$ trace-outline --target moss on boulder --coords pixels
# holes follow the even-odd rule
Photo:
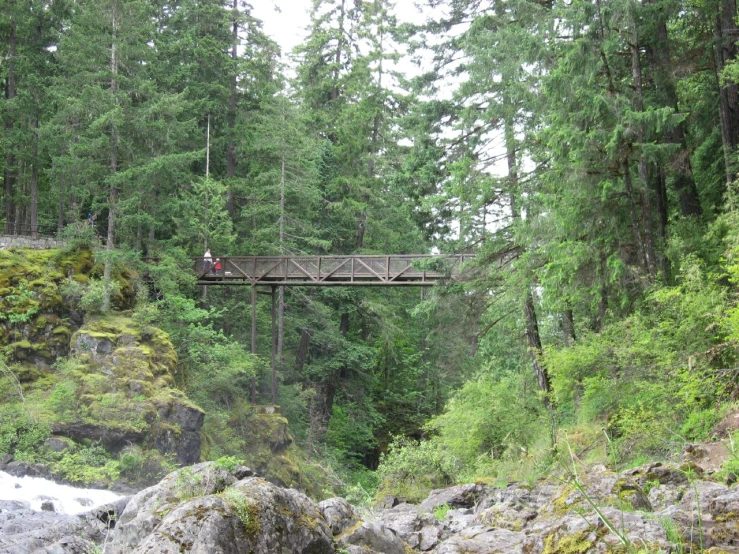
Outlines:
[[[172,456],[179,464],[196,463],[200,458],[200,432],[204,419],[204,412],[186,398],[185,394],[173,388],[175,367],[177,358],[168,336],[161,330],[137,323],[130,318],[119,315],[96,318],[83,326],[71,336],[72,356],[61,370],[62,377],[46,396],[55,433],[70,437],[77,441],[92,440],[101,441],[109,450],[120,451],[129,443],[155,448],[163,454]]]

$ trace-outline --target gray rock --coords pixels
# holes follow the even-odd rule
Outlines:
[[[38,512],[27,510],[17,510],[0,513],[0,554],[21,554],[34,553],[57,554],[80,554],[93,551],[95,544],[93,537],[100,536],[102,529],[102,524],[74,516],[59,514],[51,512]]]
[[[235,476],[211,463],[203,463],[169,474],[159,485],[145,489],[130,499],[112,533],[106,552],[110,554],[177,553],[184,551],[193,553],[234,554],[244,552],[263,554],[287,552],[299,554],[334,554],[331,531],[316,505],[304,495],[294,490],[282,489],[254,476],[238,481]],[[219,494],[227,487],[233,488],[226,494]]]
[[[662,510],[670,506],[677,505],[682,499],[684,492],[683,487],[677,487],[673,485],[658,485],[650,489],[648,496],[650,503],[656,510]]]
[[[475,522],[482,525],[514,531],[521,531],[526,526],[528,522],[536,518],[538,514],[534,509],[510,502],[498,503],[484,510],[475,517]]]
[[[348,532],[338,538],[337,542],[341,548],[348,548],[352,546],[357,546],[364,547],[372,551],[384,554],[405,554],[405,544],[395,532],[379,522],[365,522],[360,526],[352,529]]]
[[[377,520],[397,533],[399,537],[411,547],[423,551],[431,549],[437,544],[442,533],[441,524],[436,518],[428,514],[419,514],[417,507],[410,504],[402,503],[391,509],[381,511],[377,513]]]
[[[15,500],[0,500],[0,513],[7,512],[17,511],[22,510],[30,510],[30,503],[25,501]]]
[[[447,505],[453,508],[473,508],[480,498],[483,496],[484,490],[481,485],[473,484],[459,485],[450,488],[433,490],[429,495],[419,506],[419,511],[429,513],[439,506]]]
[[[44,441],[44,445],[47,449],[57,453],[62,452],[66,450],[70,447],[69,439],[61,437],[52,436]]]
[[[84,513],[82,517],[89,518],[93,518],[102,523],[106,529],[110,529],[114,528],[125,509],[131,497],[122,497],[113,502],[102,505]]]
[[[328,524],[333,535],[336,536],[340,534],[350,527],[353,526],[361,519],[354,509],[345,499],[337,497],[325,500],[319,503],[319,510]]]
[[[380,509],[389,509],[393,508],[398,505],[402,502],[397,496],[393,495],[386,495],[380,501],[377,506]]]
[[[457,533],[474,524],[475,516],[473,510],[469,509],[458,509],[456,510],[449,510],[445,515],[443,523],[446,530],[452,534]]]
[[[231,495],[212,494],[183,502],[170,512],[160,515],[161,519],[147,535],[131,550],[123,547],[118,539],[119,529],[125,528],[122,524],[112,532],[113,539],[107,552],[141,554],[178,554],[184,551],[194,554],[236,554],[244,552],[263,554],[286,552],[298,554],[334,554],[331,532],[314,503],[304,495],[294,490],[282,489],[262,479],[253,477],[239,482],[232,488],[241,495],[238,505],[232,504]]]
[[[486,527],[474,526],[463,531],[439,545],[432,553],[437,554],[523,554],[525,542],[527,538],[526,534],[500,529],[493,529]]]
[[[88,507],[93,505],[93,501],[91,499],[87,498],[75,498],[74,501],[84,507]]]
[[[178,470],[168,475],[158,484],[141,491],[129,499],[125,508],[118,519],[109,552],[130,552],[160,524],[163,515],[188,498],[220,493],[228,486],[235,484],[237,480],[233,475],[218,467],[212,462],[206,462]]]
[[[18,477],[28,476],[31,477],[39,477],[51,480],[53,477],[51,471],[41,464],[35,464],[27,462],[13,461],[7,464],[2,470],[13,476]]]
[[[42,511],[52,512],[56,512],[56,510],[53,502],[48,500],[42,502],[40,507]]]

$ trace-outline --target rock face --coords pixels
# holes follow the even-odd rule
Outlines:
[[[172,389],[176,355],[167,335],[159,329],[138,325],[128,318],[117,316],[109,316],[85,323],[72,337],[72,359],[81,375],[93,373],[101,378],[80,378],[76,392],[81,404],[85,406],[85,421],[61,421],[52,424],[53,433],[79,441],[88,440],[102,443],[108,450],[119,451],[130,443],[156,448],[162,454],[172,454],[177,462],[184,465],[197,462],[200,458],[201,444],[200,430],[204,422],[204,412],[188,400],[182,392]]]
[[[210,462],[180,470],[168,476],[158,485],[140,492],[131,499],[116,526],[106,551],[113,554],[173,553],[186,552],[209,554],[234,554],[244,552],[263,553],[330,554],[334,552],[331,531],[316,505],[303,494],[291,489],[283,489],[257,477],[247,477],[239,481],[235,476]]]
[[[656,464],[651,464],[618,474],[608,471],[602,466],[583,472],[576,483],[571,480],[558,485],[543,483],[531,486],[516,484],[503,488],[474,485],[458,486],[432,492],[429,497],[417,506],[402,504],[377,512],[377,518],[394,531],[412,548],[436,554],[498,554],[511,553],[542,554],[625,552],[630,549],[655,552],[695,551],[700,547],[715,553],[739,553],[739,490],[723,484],[701,480],[693,468]],[[430,514],[441,506],[448,507],[441,522]]]
[[[123,498],[113,504],[99,507],[89,513],[76,516],[58,514],[52,511],[31,511],[28,503],[16,501],[0,501],[0,554],[86,554],[97,551],[97,546],[105,541],[108,533],[125,506],[127,499]]]
[[[577,482],[513,484],[502,489],[478,484],[433,491],[420,505],[401,503],[369,514],[361,513],[341,498],[332,498],[317,505],[303,494],[271,484],[242,466],[229,471],[210,461],[177,471],[131,498],[78,517],[65,516],[49,512],[32,512],[21,502],[0,502],[0,554],[22,552],[73,554],[87,552],[104,541],[106,554],[196,553],[201,554],[408,554],[413,551],[437,554],[605,554],[630,551],[655,552],[701,551],[713,554],[739,554],[739,489],[724,484],[707,481],[685,473],[685,468],[655,464],[615,474],[600,466],[581,473]]]

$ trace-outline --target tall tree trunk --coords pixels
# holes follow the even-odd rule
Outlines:
[[[624,175],[624,189],[629,207],[629,211],[632,235],[639,263],[645,271],[648,266],[644,250],[644,242],[642,239],[640,230],[639,219],[631,177],[631,169],[627,160],[622,163],[622,168]]]
[[[345,8],[345,0],[341,0],[340,8],[338,33],[336,50],[334,56],[334,61],[335,65],[333,73],[334,85],[331,92],[331,100],[337,100],[339,93],[339,88],[338,84],[340,73],[341,56],[344,43],[344,30]]]
[[[279,238],[280,254],[285,256],[285,210],[286,162],[286,148],[284,139],[285,133],[285,106],[283,102],[282,109],[282,119],[283,123],[282,138],[281,168],[280,191],[280,209]],[[277,353],[278,365],[281,371],[284,366],[283,362],[284,328],[285,298],[284,300],[284,287],[280,286],[278,296],[278,324]]]
[[[652,225],[651,209],[652,199],[649,165],[643,153],[639,156],[638,165],[638,173],[643,185],[643,191],[641,195],[641,220],[643,231],[643,243],[641,247],[644,255],[645,269],[652,282],[655,278],[657,273],[656,264],[656,255]],[[633,25],[631,47],[632,75],[634,90],[634,96],[633,105],[636,112],[644,112],[642,67],[641,66],[639,37],[636,20],[635,16],[632,21]],[[646,131],[643,125],[639,125],[637,131],[637,140],[644,145],[647,141]]]
[[[562,325],[564,338],[564,342],[565,346],[570,346],[576,342],[576,336],[573,309],[565,309],[562,315]]]
[[[114,179],[111,179],[108,202],[109,206],[106,245],[106,257],[104,267],[104,277],[105,291],[102,308],[104,312],[110,310],[111,300],[111,293],[110,286],[112,278],[112,252],[114,248],[115,219],[116,215],[117,189]],[[118,88],[117,77],[118,72],[117,43],[117,33],[119,23],[117,19],[117,2],[112,3],[112,33],[111,56],[111,71],[112,75],[110,91],[116,105]],[[110,147],[110,156],[109,173],[114,178],[118,168],[118,129],[116,123],[112,122],[111,126]]]
[[[34,116],[33,128],[32,167],[30,190],[30,223],[31,239],[38,239],[38,178],[39,174],[38,169],[39,162],[38,155],[38,139],[39,119],[38,112]],[[38,92],[35,96],[38,109]]]
[[[298,349],[296,355],[296,365],[295,369],[296,373],[301,374],[305,363],[308,357],[310,344],[310,340],[311,336],[307,329],[302,329]]]
[[[739,89],[735,83],[728,82],[719,87],[719,111],[721,127],[722,142],[726,167],[726,179],[728,185],[737,178],[735,156],[739,142]],[[714,29],[716,71],[720,74],[729,62],[737,58],[737,50],[736,38],[739,33],[736,21],[737,14],[736,0],[720,0],[718,13],[715,20]]]
[[[9,146],[6,155],[6,164],[4,178],[5,208],[6,230],[10,235],[14,230],[14,224],[15,208],[14,204],[15,182],[15,174],[16,168],[14,151],[12,146]],[[8,72],[6,82],[6,99],[11,102],[16,96],[15,68],[17,53],[17,48],[16,21],[13,13],[11,16],[9,40],[8,65]],[[10,134],[13,132],[14,124],[14,119],[10,114],[6,117],[5,124],[6,133]]]
[[[656,32],[643,38],[640,42],[646,47],[647,58],[654,73],[654,84],[660,95],[662,105],[674,109],[675,113],[679,113],[677,89],[673,74],[674,69],[672,65],[671,53],[666,14],[662,12],[654,12],[657,19],[651,22],[656,28]],[[677,195],[682,216],[699,216],[702,212],[700,201],[690,161],[687,144],[687,126],[684,121],[674,127],[666,130],[664,134],[667,142],[678,146],[670,161],[670,167],[673,177],[673,187]],[[641,0],[644,5],[654,4],[657,0]]]
[[[526,335],[533,368],[537,381],[539,389],[545,393],[544,405],[549,406],[550,381],[546,368],[541,364],[540,359],[543,352],[538,326],[533,295],[527,284],[527,291],[523,306],[523,311]],[[505,136],[507,165],[508,169],[508,180],[510,188],[510,200],[511,214],[514,221],[520,221],[521,213],[517,203],[517,196],[519,183],[518,179],[515,132],[513,123],[510,119],[506,119],[504,132]]]
[[[233,185],[233,179],[235,175],[236,162],[235,147],[235,139],[234,135],[235,131],[237,94],[237,73],[236,69],[237,57],[239,22],[238,0],[233,0],[232,11],[233,16],[231,57],[233,61],[233,72],[231,76],[227,124],[228,124],[227,168],[227,210],[232,222],[235,217],[235,209]]]
[[[64,178],[60,175],[58,179],[58,192],[59,196],[58,201],[57,228],[57,232],[61,233],[64,227],[65,222],[64,215],[65,206],[64,201]]]
[[[529,288],[524,304],[524,312],[527,341],[536,377],[539,390],[545,393],[545,402],[548,406],[549,401],[548,396],[550,392],[550,382],[548,373],[542,364],[540,360],[543,353],[543,349],[538,326],[533,295]]]

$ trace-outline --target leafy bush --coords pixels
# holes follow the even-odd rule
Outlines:
[[[53,464],[52,468],[55,473],[72,482],[87,485],[109,483],[119,478],[121,466],[119,461],[113,459],[101,445],[91,445],[65,451],[61,459]]]
[[[541,403],[533,383],[528,383],[530,394],[522,394],[522,377],[512,375],[498,378],[489,375],[467,382],[448,404],[446,412],[435,418],[428,424],[429,428],[439,433],[438,442],[441,448],[457,459],[473,473],[475,466],[483,464],[488,460],[499,460],[505,457],[518,456],[522,449],[528,449],[542,431],[548,428],[541,422],[542,412]]]
[[[216,467],[224,470],[228,472],[233,472],[236,467],[240,466],[245,464],[244,460],[237,458],[234,456],[222,456],[216,460]]]
[[[601,333],[585,335],[572,347],[548,349],[545,360],[551,376],[553,393],[560,413],[574,418],[573,423],[599,422],[606,429],[618,462],[642,456],[662,457],[678,449],[684,440],[697,440],[707,437],[718,418],[715,404],[735,394],[733,380],[724,378],[718,368],[734,366],[735,360],[734,347],[726,348],[731,336],[730,307],[725,290],[706,278],[699,261],[687,257],[682,263],[679,286],[657,289],[648,295],[639,311],[606,327]]]
[[[458,460],[446,452],[436,440],[417,441],[404,437],[396,437],[389,446],[388,450],[382,457],[377,473],[381,483],[378,492],[380,496],[391,493],[405,498],[409,501],[419,501],[425,497],[430,490],[448,485],[454,482],[454,477],[459,471],[461,466]]]
[[[28,323],[39,311],[39,303],[35,296],[33,289],[28,287],[27,282],[20,282],[11,293],[4,295],[0,301],[0,321],[7,321],[11,324]]]
[[[0,412],[0,454],[11,454],[18,460],[34,462],[38,460],[40,447],[49,436],[51,431],[50,427],[46,424],[33,422],[23,413],[12,408],[8,408]]]
[[[79,302],[80,308],[89,314],[102,314],[104,309],[106,294],[106,288],[104,280],[91,280],[84,291]],[[115,280],[111,280],[109,284],[109,293],[111,297],[118,295],[121,291],[120,283]]]
[[[78,411],[77,390],[77,385],[73,380],[65,379],[56,385],[46,401],[46,404],[56,416],[57,421],[71,421],[76,419]]]
[[[253,504],[244,496],[242,492],[234,488],[227,488],[223,493],[224,499],[229,503],[236,513],[243,525],[246,533],[248,537],[254,537],[259,531],[261,526],[257,507]]]
[[[119,456],[118,465],[120,477],[125,479],[131,483],[145,485],[149,485],[154,483],[159,480],[174,469],[177,465],[155,450],[147,450],[135,445],[129,445],[123,449]]]

